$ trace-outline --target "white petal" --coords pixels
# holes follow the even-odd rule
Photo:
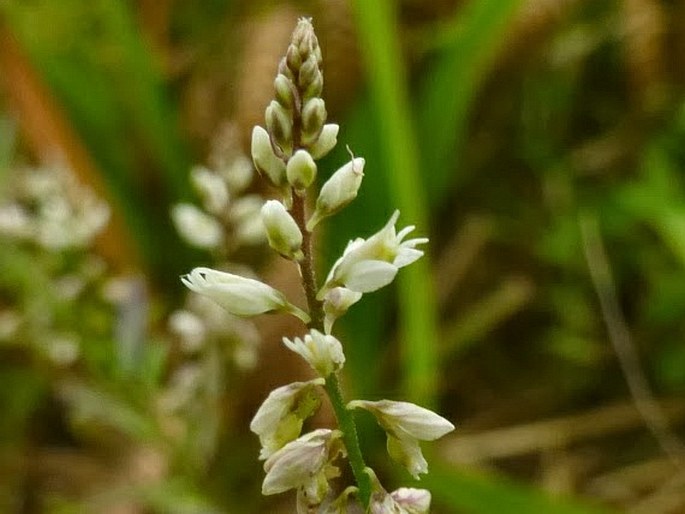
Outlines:
[[[340,277],[340,280],[348,289],[362,293],[366,293],[375,291],[391,283],[394,279],[397,273],[398,269],[395,265],[387,262],[376,260],[363,260],[352,265],[345,276]]]
[[[428,472],[428,468],[427,463],[421,451],[418,441],[412,438],[400,439],[388,434],[387,441],[387,450],[391,458],[406,468],[409,473],[416,479],[419,479],[419,474],[424,474]]]

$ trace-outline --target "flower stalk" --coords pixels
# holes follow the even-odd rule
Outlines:
[[[399,270],[423,256],[423,251],[415,247],[427,243],[427,238],[403,239],[414,229],[413,225],[396,232],[399,210],[394,213],[384,227],[366,239],[358,238],[350,242],[321,285],[317,284],[313,246],[313,231],[324,219],[337,213],[355,198],[363,177],[364,159],[353,156],[318,189],[316,182],[317,168],[315,161],[334,148],[339,126],[326,123],[325,103],[320,97],[323,81],[321,70],[321,52],[310,20],[301,18],[294,32],[285,57],[281,60],[275,82],[275,98],[265,110],[265,128],[255,127],[252,140],[252,156],[255,167],[282,195],[282,200],[268,200],[261,209],[261,219],[271,248],[298,266],[307,305],[306,311],[289,302],[283,293],[259,281],[199,267],[181,279],[189,288],[212,299],[234,315],[249,316],[278,311],[298,316],[310,331],[302,337],[283,340],[284,345],[307,362],[318,375],[317,379],[289,384],[273,391],[258,410],[249,428],[261,438],[265,475],[262,491],[267,495],[296,490],[298,512],[345,513],[352,494],[366,512],[427,514],[429,509],[430,492],[416,489],[401,489],[387,494],[371,468],[367,467],[361,450],[352,409],[361,408],[371,412],[388,435],[388,454],[415,477],[427,471],[427,464],[421,452],[419,441],[436,439],[455,428],[450,422],[426,409],[406,402],[354,400],[348,403],[343,396],[339,375],[345,363],[344,346],[332,333],[334,322],[364,295],[392,283]],[[319,408],[321,388],[326,392],[336,417],[337,429],[320,429],[302,435],[303,423]],[[356,485],[345,488],[337,498],[329,481],[339,476],[337,461],[344,458],[349,463]],[[315,204],[314,211],[308,218],[307,204]]]

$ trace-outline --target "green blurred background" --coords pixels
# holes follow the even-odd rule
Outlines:
[[[80,303],[78,312],[65,312],[59,297],[48,299],[55,259],[17,244],[0,247],[0,308],[52,317],[82,334],[81,358],[75,363],[59,367],[40,357],[21,339],[0,344],[0,511],[11,513],[129,513],[292,512],[293,498],[261,498],[257,440],[247,430],[250,417],[270,388],[302,377],[303,370],[285,360],[279,336],[298,331],[279,318],[266,316],[257,323],[265,343],[254,371],[238,371],[209,355],[203,356],[215,377],[205,410],[184,412],[182,436],[154,407],[183,359],[169,344],[164,320],[183,300],[179,274],[212,262],[208,254],[190,249],[175,233],[168,214],[173,203],[195,199],[187,178],[192,164],[205,162],[222,124],[231,121],[246,152],[252,126],[262,122],[277,64],[298,16],[312,16],[323,50],[328,118],[341,125],[338,149],[321,163],[321,175],[329,174],[348,158],[345,146],[366,159],[365,181],[357,201],[329,224],[320,244],[322,273],[352,237],[370,235],[399,207],[401,224],[417,224],[417,233],[432,238],[428,258],[402,272],[396,288],[364,297],[339,328],[348,359],[345,387],[351,397],[407,399],[432,407],[458,425],[455,433],[427,447],[431,472],[417,485],[432,490],[436,513],[685,513],[683,453],[678,433],[685,419],[685,102],[685,3],[677,0],[318,0],[285,2],[209,0],[3,0],[0,4],[1,145],[3,191],[17,165],[41,163],[57,155],[112,207],[112,221],[93,249],[115,274],[146,277],[151,309],[132,367],[121,363],[121,341],[91,302]],[[360,417],[368,457],[388,484],[409,484],[409,477],[387,462],[379,429]],[[296,288],[297,274],[284,263],[258,258],[257,271],[289,291]],[[197,425],[212,421],[211,443],[199,452]],[[61,257],[61,267],[76,257]]]

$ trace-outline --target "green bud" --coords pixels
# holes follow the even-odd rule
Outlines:
[[[267,108],[265,112],[265,118],[267,129],[270,135],[286,156],[292,155],[292,117],[282,105],[273,100]]]
[[[310,98],[304,105],[302,111],[302,144],[308,146],[312,144],[318,139],[327,117],[325,102],[320,98]]]
[[[274,152],[269,135],[263,127],[259,126],[255,126],[252,133],[251,153],[254,165],[258,172],[267,176],[274,186],[281,188],[287,186],[286,167],[285,163]]]
[[[288,110],[292,110],[294,107],[296,102],[294,86],[289,78],[282,74],[278,74],[274,82],[275,95],[276,101]]]
[[[262,221],[266,230],[268,240],[271,247],[280,254],[286,258],[294,260],[299,260],[303,258],[303,254],[301,248],[303,237],[301,232],[295,221],[285,208],[282,203],[275,200],[269,200],[262,206],[261,213]]]
[[[311,155],[305,150],[298,150],[288,161],[286,169],[286,174],[288,182],[297,190],[303,190],[309,187],[315,179],[317,171],[317,167]]]

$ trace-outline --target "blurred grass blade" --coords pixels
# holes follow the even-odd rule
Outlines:
[[[369,77],[373,108],[379,122],[379,144],[382,152],[385,175],[392,202],[402,213],[401,224],[416,224],[422,234],[427,234],[428,222],[418,151],[411,120],[411,112],[406,78],[402,63],[394,2],[390,0],[379,0],[372,2],[356,0],[354,4],[361,44],[365,51],[367,72]],[[436,312],[428,259],[423,259],[401,272],[399,277],[401,345],[404,386],[409,399],[425,404],[432,404],[437,384],[437,345]],[[369,162],[369,169],[376,163]]]
[[[436,41],[440,48],[434,64],[428,69],[420,92],[417,113],[423,165],[425,169],[426,185],[429,199],[442,199],[452,183],[455,163],[459,163],[464,145],[469,114],[478,90],[504,39],[522,0],[471,0],[460,10],[448,28],[438,34]]]

